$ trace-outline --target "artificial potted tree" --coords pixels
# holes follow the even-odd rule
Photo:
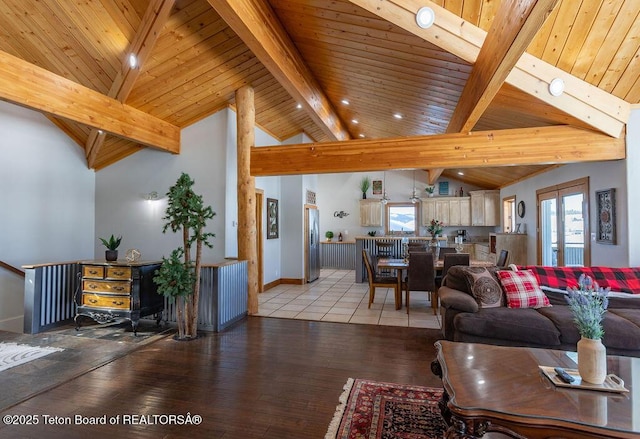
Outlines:
[[[173,250],[169,258],[164,258],[160,269],[156,271],[155,282],[158,286],[158,292],[167,297],[173,297],[176,301],[176,316],[178,328],[177,340],[192,340],[197,338],[198,309],[200,286],[200,274],[202,246],[213,247],[209,240],[216,235],[204,231],[207,220],[212,219],[215,214],[210,206],[204,206],[202,196],[195,193],[192,188],[194,182],[187,173],[182,173],[175,185],[170,188],[167,194],[168,200],[166,214],[163,219],[167,221],[163,229],[164,234],[169,228],[173,232],[181,233],[183,238],[183,246]],[[192,248],[195,243],[195,260],[192,256]]]
[[[105,252],[105,257],[106,261],[116,261],[118,258],[118,248],[121,243],[122,236],[115,238],[113,233],[108,240],[103,238],[99,238],[104,246],[108,249]]]

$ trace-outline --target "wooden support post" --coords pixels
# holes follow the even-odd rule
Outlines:
[[[247,261],[248,277],[248,315],[256,314],[258,310],[258,283],[256,229],[256,219],[255,178],[250,175],[250,164],[251,150],[255,145],[255,120],[254,89],[249,86],[244,86],[236,91],[237,121],[237,179],[238,221],[238,259]]]

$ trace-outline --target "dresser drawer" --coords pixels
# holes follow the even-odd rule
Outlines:
[[[127,280],[131,279],[132,272],[130,267],[116,267],[108,266],[106,272],[106,279],[118,279]]]
[[[125,294],[127,295],[131,293],[131,282],[115,281],[84,280],[83,281],[83,291],[88,292],[100,292],[116,294]]]
[[[97,278],[102,279],[104,276],[105,271],[104,270],[105,267],[101,266],[87,265],[83,265],[82,270],[82,274],[84,278]]]
[[[93,294],[89,294],[85,293],[82,297],[82,304],[86,306],[102,308],[108,308],[123,309],[128,310],[130,307],[130,298],[128,297],[113,296]]]

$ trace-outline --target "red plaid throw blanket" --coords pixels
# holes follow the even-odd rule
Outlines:
[[[523,266],[518,268],[530,270],[536,275],[539,285],[554,288],[564,289],[577,286],[579,276],[583,273],[592,277],[602,288],[610,287],[612,292],[623,292],[636,294],[640,294],[640,267],[619,268],[613,267],[561,267],[539,266]]]

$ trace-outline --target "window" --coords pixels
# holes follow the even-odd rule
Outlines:
[[[405,203],[388,203],[386,206],[386,234],[391,235],[417,235],[417,229],[418,217],[417,213],[419,204]]]
[[[507,233],[511,233],[516,231],[516,197],[514,196],[503,198],[503,222],[504,228],[503,232]]]
[[[537,191],[538,211],[538,264],[552,266],[590,266],[589,222],[588,218],[589,206],[589,178],[585,178],[542,189]]]

